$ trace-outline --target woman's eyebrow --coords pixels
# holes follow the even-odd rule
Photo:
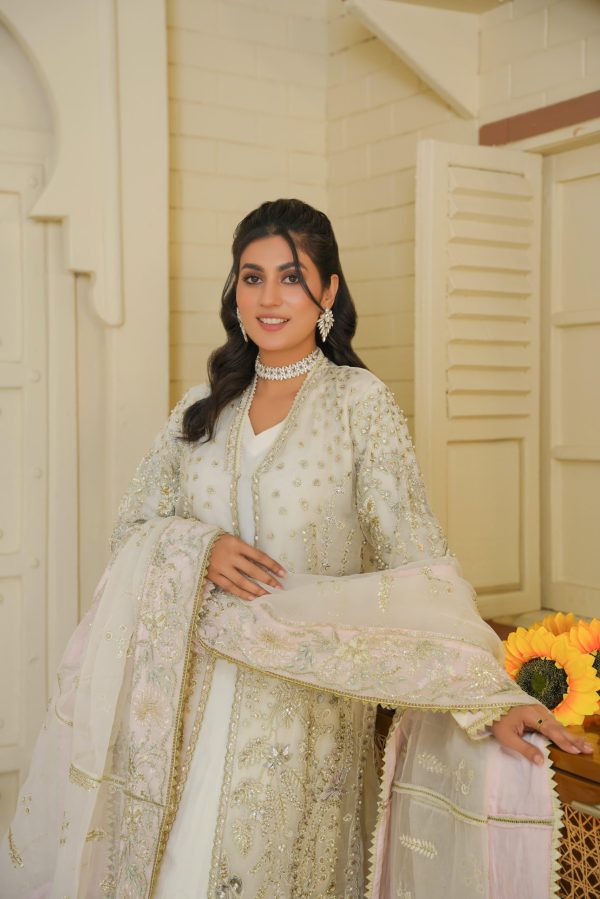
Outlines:
[[[248,268],[258,271],[262,272],[264,271],[263,267],[257,264],[247,262],[242,265],[241,269]],[[277,270],[282,271],[289,268],[294,268],[296,267],[293,261],[284,263],[277,266]],[[306,270],[306,266],[300,261],[298,266]]]

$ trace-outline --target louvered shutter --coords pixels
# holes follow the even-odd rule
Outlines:
[[[419,143],[417,169],[416,232],[415,434],[417,451],[433,508],[447,530],[450,546],[477,592],[482,615],[511,613],[540,607],[539,510],[539,294],[541,199],[541,156],[487,147],[473,147],[428,140]]]

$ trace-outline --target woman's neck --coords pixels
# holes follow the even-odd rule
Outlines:
[[[289,365],[298,362],[311,354],[316,348],[315,340],[311,340],[293,347],[279,350],[270,350],[259,347],[259,358],[261,363],[266,366],[273,367],[279,367]]]

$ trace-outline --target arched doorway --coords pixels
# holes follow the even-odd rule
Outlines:
[[[76,623],[90,603],[96,583],[109,555],[108,539],[119,496],[168,411],[168,143],[164,0],[56,0],[49,7],[34,0],[0,0],[0,503],[0,833],[11,816],[18,787],[27,772],[30,751],[42,721],[57,664]]]

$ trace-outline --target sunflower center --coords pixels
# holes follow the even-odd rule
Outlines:
[[[600,676],[600,650],[596,650],[594,654],[594,658],[593,665],[595,669],[597,675]]]
[[[558,706],[568,691],[568,682],[566,672],[555,664],[554,660],[543,658],[535,658],[524,663],[516,676],[516,681],[523,690],[543,704],[551,710]]]

